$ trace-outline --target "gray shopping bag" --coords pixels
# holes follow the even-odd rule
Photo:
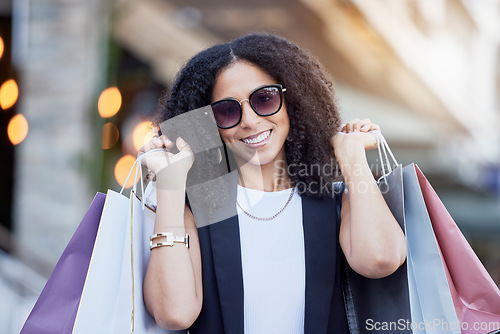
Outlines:
[[[415,164],[411,164],[403,168],[403,180],[404,184],[407,254],[408,272],[413,334],[460,334],[461,332],[440,253],[416,173]]]
[[[348,321],[351,334],[356,333],[412,333],[409,325],[411,321],[407,266],[406,262],[392,274],[386,277],[378,279],[371,279],[360,275],[350,268],[344,257],[342,272],[343,272],[343,290]],[[405,229],[404,198],[403,187],[402,166],[398,164],[391,152],[388,154],[383,137],[379,137],[379,154],[383,175],[378,182],[380,190],[389,208],[404,232]],[[389,156],[394,160],[390,163]],[[393,170],[392,165],[396,166]]]

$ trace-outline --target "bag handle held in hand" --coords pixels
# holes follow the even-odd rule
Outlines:
[[[128,181],[131,176],[134,169],[137,165],[135,176],[134,179],[134,183],[132,189],[132,190],[135,194],[137,189],[138,178],[140,178],[141,188],[141,198],[144,198],[144,192],[145,190],[143,181],[142,176],[142,159],[148,154],[156,152],[168,152],[164,149],[162,148],[158,148],[146,152],[142,154],[137,158],[132,166],[130,171],[120,191],[120,194],[123,194],[123,192]]]
[[[377,180],[379,183],[381,179],[384,179],[384,182],[386,182],[386,176],[390,174],[393,170],[393,166],[396,167],[399,165],[385,138],[380,131],[374,130],[369,132],[373,133],[376,137],[377,141],[377,146],[382,172],[382,176]]]

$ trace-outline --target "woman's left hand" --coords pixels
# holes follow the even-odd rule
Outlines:
[[[337,134],[331,138],[330,142],[336,152],[340,152],[347,149],[350,150],[359,147],[366,150],[377,148],[377,140],[375,135],[368,132],[375,130],[380,131],[380,127],[376,124],[372,123],[369,119],[354,119],[343,126]]]
[[[341,222],[339,237],[341,247],[351,268],[363,276],[374,278],[384,277],[392,273],[406,260],[406,243],[404,234],[388,207],[373,176],[367,161],[365,150],[377,147],[377,135],[368,131],[380,130],[379,126],[367,119],[363,120],[355,119],[344,126],[331,140],[347,189],[342,198]]]

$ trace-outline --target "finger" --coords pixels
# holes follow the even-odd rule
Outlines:
[[[160,148],[169,148],[173,146],[173,143],[165,136],[157,137],[159,136],[154,136],[149,142],[139,149],[139,151],[146,152],[153,149]]]
[[[162,148],[164,144],[162,139],[160,137],[156,136],[152,138],[150,142],[151,143],[154,145],[154,148]]]
[[[176,145],[179,151],[180,152],[176,154],[174,158],[175,161],[183,161],[192,163],[194,160],[194,155],[190,146],[185,140],[180,137],[178,137],[176,141]]]
[[[145,145],[141,147],[138,151],[138,156],[139,156],[145,153],[146,147],[145,149]]]
[[[139,149],[138,152],[138,158],[141,158],[141,156],[153,149],[154,149],[154,144],[150,141]],[[141,159],[141,165],[145,167],[147,167],[146,161],[145,160],[147,159]]]
[[[346,127],[346,132],[349,133],[354,131],[354,126],[359,120],[360,119],[355,119],[346,124],[345,129]]]
[[[179,151],[192,151],[190,146],[189,145],[185,140],[180,137],[178,137],[176,141],[176,145]]]
[[[367,124],[363,124],[360,128],[359,131],[364,132],[368,132],[375,129],[373,127],[374,124],[370,123]]]
[[[166,136],[161,136],[165,138],[163,138],[156,136],[154,136],[148,143],[141,147],[138,151],[138,157],[145,153],[158,148],[171,148],[174,144],[170,142]]]
[[[361,131],[365,132],[376,131],[380,131],[380,127],[376,124],[370,123],[372,124],[367,124],[363,126],[360,130]]]
[[[152,140],[143,146],[138,150],[138,154],[139,156],[155,148],[157,148]]]
[[[361,129],[363,129],[370,126],[372,124],[370,120],[368,119],[364,119],[362,120],[358,120],[354,126],[354,131],[364,131]]]
[[[168,149],[172,148],[174,144],[167,136],[163,135],[159,137],[162,141],[163,146]]]
[[[165,150],[161,150],[163,151],[152,152],[143,156],[141,160],[141,164],[155,173],[162,169],[170,164],[170,161],[173,154]]]

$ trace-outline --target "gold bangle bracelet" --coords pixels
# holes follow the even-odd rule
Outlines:
[[[154,249],[155,248],[166,246],[171,246],[171,247],[176,243],[184,243],[188,249],[190,248],[189,241],[189,235],[187,234],[186,233],[184,237],[178,236],[174,236],[172,232],[161,232],[163,233],[159,233],[153,234],[150,238],[150,250]],[[154,243],[153,244],[153,240],[161,237],[166,237],[166,241]]]

